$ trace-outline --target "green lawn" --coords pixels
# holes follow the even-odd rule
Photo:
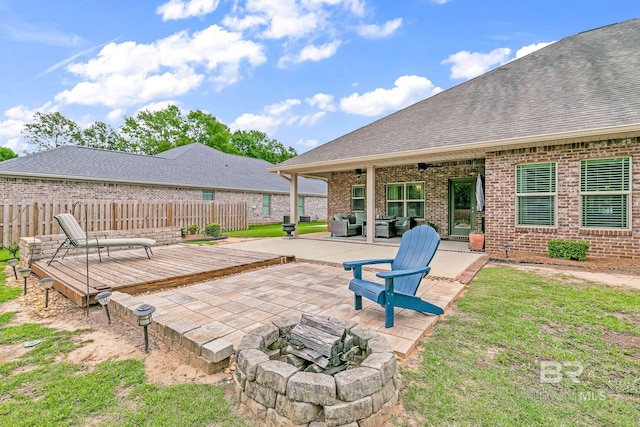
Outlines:
[[[223,233],[228,236],[233,237],[281,237],[287,235],[282,229],[282,224],[269,224],[265,225],[251,225],[248,230],[234,231],[230,231]],[[298,223],[297,228],[298,234],[304,234],[327,231],[327,222],[310,222],[308,223]]]
[[[5,248],[0,248],[0,262],[3,261],[14,258],[14,256]],[[19,257],[19,253],[18,252],[17,257]]]
[[[403,368],[405,382],[400,400],[420,425],[503,426],[639,426],[640,419],[640,290],[622,290],[572,278],[551,278],[506,267],[485,267],[474,280],[451,314],[438,322],[431,337],[423,345],[417,364]],[[399,421],[397,425],[416,425]]]
[[[0,363],[0,425],[5,426],[168,426],[251,426],[248,422],[232,412],[232,402],[225,398],[225,385],[186,384],[167,386],[156,386],[146,382],[144,362],[140,360],[108,361],[94,366],[66,363],[64,355],[85,343],[73,337],[82,331],[69,332],[45,327],[35,324],[10,324],[15,314],[8,312],[0,313],[0,346],[16,345],[22,347],[23,343],[39,340],[39,344],[15,361]],[[15,293],[14,289],[4,285],[4,277],[0,276],[0,297]]]
[[[449,314],[438,322],[433,332],[415,358],[401,366],[404,382],[399,399],[407,411],[393,421],[398,426],[637,426],[640,407],[640,291],[618,289],[567,277],[547,277],[506,267],[491,266],[483,269]],[[81,331],[68,332],[32,324],[12,324],[13,313],[1,313],[0,318],[0,346],[22,344],[36,339],[42,342],[17,360],[0,364],[0,425],[22,426],[141,425],[177,425],[248,426],[249,422],[236,415],[222,385],[189,384],[158,387],[146,382],[143,362],[138,360],[110,361],[93,366],[65,362],[64,354],[84,344],[76,335]],[[0,279],[0,297],[9,290]]]

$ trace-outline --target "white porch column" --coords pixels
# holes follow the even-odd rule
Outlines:
[[[368,243],[373,243],[375,235],[375,220],[376,216],[375,201],[375,167],[370,165],[367,169],[366,178],[366,216],[367,220],[366,227],[366,237]]]
[[[293,224],[298,224],[298,213],[297,209],[298,189],[298,175],[293,173],[292,173],[289,180],[290,186],[290,222]],[[297,237],[297,225],[296,228],[292,234]]]

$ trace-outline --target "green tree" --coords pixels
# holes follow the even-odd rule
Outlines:
[[[273,164],[277,164],[297,155],[296,149],[290,147],[286,147],[281,143],[274,139],[270,138],[263,132],[253,130],[251,131],[237,131],[232,134],[231,139],[233,145],[245,156],[263,159]]]
[[[189,112],[187,118],[189,126],[189,135],[194,142],[198,142],[223,152],[233,154],[242,154],[231,142],[231,134],[229,128],[224,124],[220,122],[213,116],[199,110]]]
[[[9,160],[9,159],[18,157],[18,156],[14,151],[9,148],[5,147],[0,147],[0,161]]]
[[[113,127],[106,123],[99,121],[92,124],[88,127],[82,130],[79,137],[78,145],[93,148],[97,148],[115,151],[120,151],[129,152],[136,151],[129,145],[128,141],[121,137],[117,131]]]
[[[35,113],[33,122],[25,124],[22,134],[26,142],[37,147],[36,152],[47,150],[65,145],[72,145],[77,143],[80,137],[81,130],[75,121],[67,118],[58,112],[50,113],[42,113]]]
[[[153,112],[146,110],[140,112],[134,117],[125,117],[125,122],[120,129],[120,133],[134,152],[150,155],[154,155],[178,146],[194,143],[189,134],[189,124],[183,117],[178,107],[173,105],[163,110],[153,111]]]

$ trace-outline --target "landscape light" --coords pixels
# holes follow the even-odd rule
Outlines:
[[[152,313],[156,310],[154,306],[147,304],[142,304],[134,310],[133,314],[137,317],[138,326],[143,326],[144,330],[145,353],[148,353],[148,325],[152,323]]]
[[[45,308],[48,308],[49,296],[49,290],[53,287],[55,280],[55,279],[49,277],[45,277],[40,280],[40,284],[44,287],[45,291]]]
[[[106,291],[99,293],[96,297],[96,298],[101,305],[105,308],[106,314],[108,320],[108,324],[111,324],[111,320],[109,310],[108,304],[109,304],[112,294],[110,291]]]
[[[28,294],[27,293],[27,279],[30,275],[32,270],[29,268],[20,268],[22,269],[18,269],[18,275],[24,279],[24,295]]]
[[[13,269],[14,274],[16,281],[18,278],[16,268],[17,264],[18,266],[19,260],[14,258],[12,259],[7,260],[7,262]]]

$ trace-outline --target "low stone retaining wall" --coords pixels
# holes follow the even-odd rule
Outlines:
[[[402,382],[397,367],[396,356],[386,340],[377,332],[352,322],[346,325],[347,329],[362,350],[364,359],[359,365],[331,375],[323,373],[305,372],[284,360],[288,357],[283,353],[291,331],[299,321],[294,318],[280,320],[254,330],[243,338],[236,352],[236,369],[233,375],[237,399],[263,421],[266,426],[300,426],[317,427],[344,426],[357,427],[380,426],[390,419],[394,405],[397,401]]]

